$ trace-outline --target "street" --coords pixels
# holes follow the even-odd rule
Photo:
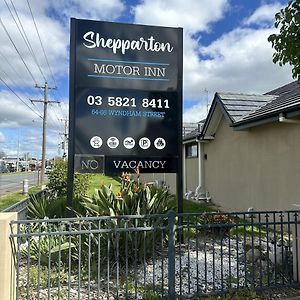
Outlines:
[[[21,172],[23,173],[18,173],[0,174],[0,197],[11,192],[15,192],[19,191],[23,189],[23,181],[24,179],[28,179],[28,183],[29,187],[35,185],[37,185],[38,181],[38,172]]]

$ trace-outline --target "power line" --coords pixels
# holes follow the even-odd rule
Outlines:
[[[0,18],[0,22],[9,39],[13,45],[15,49],[22,61],[30,75],[36,85],[36,81],[32,73],[29,69],[21,54],[13,41],[2,20],[1,16]]]
[[[58,122],[60,121],[60,119],[58,115],[57,114],[56,110],[55,110],[53,105],[51,104],[50,103],[49,108],[52,108],[52,110]],[[52,118],[51,114],[49,115],[52,120],[54,124],[57,124],[57,122]],[[58,125],[59,124],[61,123],[58,123]],[[56,101],[55,103],[57,103]]]
[[[0,55],[3,60],[7,63],[10,68],[10,70],[14,71],[14,72],[18,78],[23,84],[23,86],[26,86],[27,84],[24,80],[16,70],[12,64],[10,62],[3,54],[0,49]],[[29,100],[30,96],[27,90],[23,87],[22,89],[27,96]],[[41,115],[41,112],[37,106],[36,107],[34,103],[32,103],[35,107],[38,113]],[[8,79],[9,77],[9,75],[2,69],[1,69],[4,74]],[[15,86],[19,85],[10,78],[10,80]]]
[[[0,81],[4,82],[3,83],[15,96],[26,106],[34,113],[39,117],[42,118],[44,118],[40,115],[27,104],[13,89],[0,77]]]
[[[43,72],[40,65],[39,64],[35,54],[31,45],[28,38],[21,21],[19,17],[16,9],[12,1],[13,0],[10,0],[11,3],[14,9],[14,11],[20,24],[20,26],[17,22],[6,0],[4,0],[5,3],[17,27],[19,32],[23,39],[30,53],[40,72],[45,82],[46,81],[47,81]],[[20,29],[22,28],[22,30]],[[21,25],[21,28],[20,27]]]
[[[37,26],[35,20],[32,10],[30,5],[29,0],[27,0],[27,2],[30,12],[35,28],[41,45],[46,61],[51,75],[53,81],[56,87],[57,85],[55,79],[53,75],[53,73],[50,67],[50,65],[46,54],[45,49],[42,42]]]
[[[63,110],[60,102],[59,104],[59,108],[60,106],[61,113],[65,120],[66,119],[67,119],[66,115],[65,114],[63,111]]]
[[[14,71],[14,72],[18,78],[23,84],[23,86],[26,86],[27,85],[23,78],[20,75],[13,66],[10,62],[3,54],[1,51],[1,48],[0,51],[0,55],[3,61],[4,59],[5,61],[8,65],[10,68],[10,70]]]

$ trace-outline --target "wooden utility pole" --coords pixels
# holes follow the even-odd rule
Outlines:
[[[47,117],[47,107],[49,103],[61,103],[58,101],[49,101],[48,98],[48,90],[51,89],[56,89],[56,87],[49,87],[47,82],[46,81],[44,86],[38,86],[36,83],[35,87],[38,88],[44,89],[44,99],[42,100],[31,100],[31,102],[36,102],[43,103],[44,105],[43,123],[42,142],[42,163],[40,175],[40,184],[42,185],[43,183],[45,171],[46,151],[46,137]]]

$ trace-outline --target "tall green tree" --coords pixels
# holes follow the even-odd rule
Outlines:
[[[286,7],[280,10],[275,16],[275,28],[279,28],[279,33],[270,35],[268,39],[275,51],[273,55],[273,62],[277,63],[281,66],[289,63],[292,67],[292,76],[300,82],[300,0],[291,0]]]

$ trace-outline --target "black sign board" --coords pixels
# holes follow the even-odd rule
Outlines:
[[[71,19],[70,102],[70,120],[69,167],[73,164],[75,172],[112,174],[127,171],[153,172],[158,173],[178,172],[179,159],[181,155],[182,114],[182,29],[84,20]]]

